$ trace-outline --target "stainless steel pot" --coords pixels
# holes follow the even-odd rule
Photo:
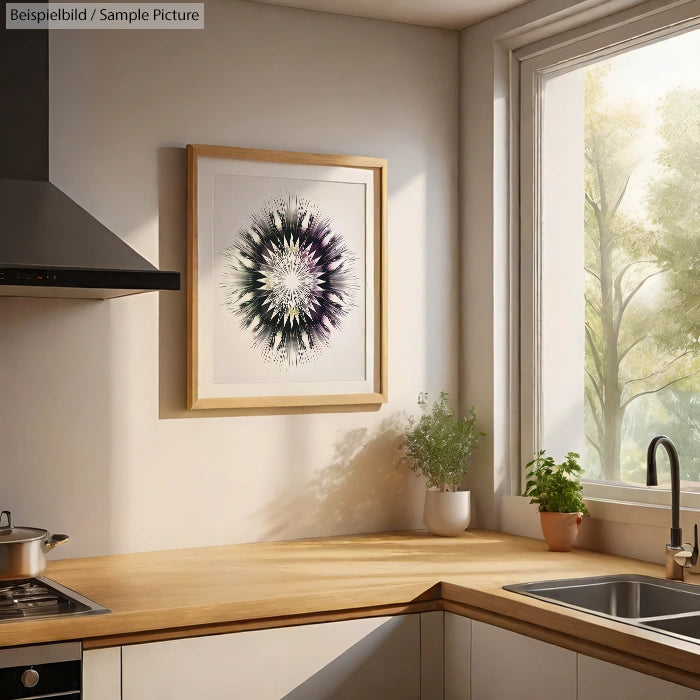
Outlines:
[[[0,580],[7,580],[31,578],[41,574],[46,566],[45,553],[69,539],[68,535],[60,534],[49,534],[45,529],[26,527],[13,527],[10,511],[1,511],[0,516]],[[5,515],[8,521],[6,527],[2,523]]]

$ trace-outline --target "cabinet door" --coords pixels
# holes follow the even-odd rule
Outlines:
[[[444,700],[444,613],[439,611],[432,612],[420,613],[420,662],[421,666],[420,679],[420,700]]]
[[[693,700],[700,700],[700,692],[686,687],[606,662],[578,654],[578,700],[621,700],[621,698],[633,698],[637,700]]]
[[[83,653],[83,687],[82,694],[83,700],[121,700],[121,647],[115,647],[106,649],[88,650]]]
[[[576,700],[576,653],[493,626],[472,620],[471,655],[471,697],[480,700],[502,700],[506,698],[536,698],[540,700]]]
[[[122,700],[230,700],[237,698],[248,700],[355,700],[359,698],[380,698],[384,700],[420,700],[420,627],[418,614],[394,617],[372,618],[177,640],[124,647],[122,651]]]
[[[470,700],[471,640],[471,620],[467,618],[446,611],[444,622],[444,700]]]

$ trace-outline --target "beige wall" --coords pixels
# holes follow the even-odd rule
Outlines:
[[[73,556],[416,527],[421,525],[422,483],[396,464],[395,423],[407,412],[414,412],[418,390],[457,392],[458,348],[457,213],[458,33],[228,0],[207,2],[204,31],[54,31],[50,40],[51,92],[51,180],[149,259],[164,268],[185,270],[186,144],[191,142],[387,157],[389,164],[389,403],[377,411],[253,415],[185,411],[185,292],[152,294],[103,302],[0,298],[3,476],[2,507],[12,509],[18,522],[70,533],[72,540],[52,556]]]

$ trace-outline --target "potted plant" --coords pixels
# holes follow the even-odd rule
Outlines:
[[[426,527],[433,534],[445,536],[456,536],[465,530],[470,521],[470,491],[458,491],[460,482],[468,470],[468,461],[482,434],[477,430],[475,410],[472,406],[467,416],[457,418],[448,403],[448,393],[441,390],[439,400],[417,420],[411,417],[404,433],[405,440],[402,445],[405,455],[402,461],[407,461],[411,470],[426,478],[426,491],[423,520]],[[422,394],[423,404],[427,394]]]
[[[573,452],[567,453],[564,463],[556,464],[553,458],[545,455],[545,450],[540,450],[535,458],[526,465],[526,483],[524,496],[531,498],[530,503],[537,503],[542,531],[550,551],[570,551],[578,533],[582,520],[582,516],[588,512],[582,498],[582,486],[579,480],[580,475],[583,471],[578,463],[579,455]]]

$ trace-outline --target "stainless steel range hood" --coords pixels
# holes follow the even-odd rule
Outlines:
[[[26,296],[104,299],[150,291],[180,289],[180,272],[157,269],[48,180],[48,30],[6,30],[3,25],[0,39],[0,296]]]

